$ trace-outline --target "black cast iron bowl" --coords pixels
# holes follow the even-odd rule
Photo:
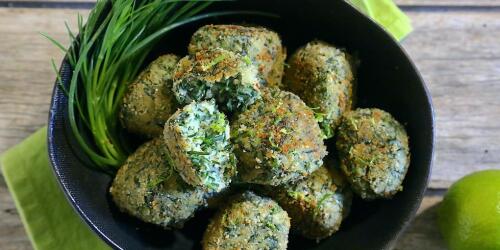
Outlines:
[[[179,28],[165,38],[150,56],[150,61],[163,52],[173,52],[180,55],[185,54],[190,35],[200,26],[207,23],[247,23],[264,25],[278,31],[289,53],[312,39],[322,39],[344,48],[358,56],[361,62],[358,72],[357,107],[378,107],[389,112],[405,125],[410,138],[411,162],[404,184],[404,189],[392,199],[366,202],[355,198],[350,216],[344,221],[339,232],[318,243],[290,234],[289,249],[389,249],[414,215],[422,200],[430,174],[433,149],[433,112],[429,95],[422,79],[408,56],[393,38],[371,20],[342,0],[304,0],[300,1],[282,0],[249,0],[244,1],[217,3],[212,6],[212,10],[255,10],[279,14],[280,18],[244,15],[206,20]],[[50,160],[61,186],[69,201],[87,224],[104,240],[111,246],[118,249],[197,249],[204,230],[213,211],[200,211],[182,230],[168,231],[141,222],[119,212],[108,196],[108,190],[112,177],[90,168],[69,129],[67,117],[67,97],[55,86],[50,110],[48,138]],[[69,64],[64,60],[61,69],[63,83],[68,85],[71,72]]]

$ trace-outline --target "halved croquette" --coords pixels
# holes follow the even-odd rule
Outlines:
[[[164,138],[167,150],[176,169],[184,180],[188,183],[194,186],[202,186],[209,190],[218,192],[227,187],[236,173],[236,161],[230,141],[229,124],[225,115],[217,110],[217,105],[212,101],[193,102],[179,110],[169,118],[165,125],[164,134]]]
[[[263,27],[232,25],[206,25],[197,30],[192,37],[188,49],[190,54],[194,54],[200,51],[208,49],[220,48],[234,52],[244,58],[244,60],[253,65],[258,69],[259,77],[263,86],[280,87],[284,68],[284,62],[286,58],[286,50],[282,45],[281,40],[278,34],[270,30]]]
[[[220,49],[198,51],[193,55],[182,58],[175,69],[173,90],[179,103],[187,104],[193,101],[200,101],[204,100],[215,99],[221,109],[230,112],[243,110],[260,98],[259,83],[255,66],[248,64],[239,56],[229,51]]]

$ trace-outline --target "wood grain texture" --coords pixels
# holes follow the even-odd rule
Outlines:
[[[500,6],[500,0],[394,0],[397,5],[401,6]],[[95,0],[0,0],[0,2],[10,2],[14,3],[19,2],[56,2],[77,3],[82,3],[95,2]]]
[[[485,9],[476,11],[461,10],[441,11],[411,11],[407,12],[413,21],[415,31],[402,43],[420,70],[432,94],[436,117],[437,138],[436,142],[434,167],[430,187],[448,187],[451,183],[464,175],[478,170],[490,168],[500,168],[500,44],[498,39],[500,35],[500,10]]]
[[[64,54],[38,33],[42,31],[67,44],[68,40],[65,34],[64,21],[68,20],[71,27],[76,27],[76,10],[46,9],[13,9],[0,8],[0,115],[0,153],[14,145],[42,126],[46,124],[52,89],[55,76],[49,60],[53,58],[58,66]]]
[[[96,2],[96,0],[0,0],[0,2]]]
[[[394,0],[398,5],[403,6],[444,6],[446,7],[455,6],[500,6],[500,0]]]
[[[44,31],[49,33],[56,38],[68,43],[63,29],[65,20],[70,21],[70,26],[74,27],[76,10],[23,9],[10,9],[0,8],[0,122],[0,153],[14,145],[45,124],[47,119],[51,93],[54,79],[54,74],[50,65],[50,58],[54,58],[57,63],[61,61],[63,54],[37,32]],[[0,249],[13,250],[32,249],[14,204],[2,177],[0,175]]]
[[[4,180],[0,176],[0,249],[5,250],[18,250],[31,249],[31,244],[29,241],[24,228],[22,224],[11,196],[10,196],[5,184]]]
[[[437,217],[437,213],[436,213],[439,203],[442,199],[442,195],[431,195],[426,196],[422,203],[417,215],[401,237],[399,239],[394,248],[394,250],[424,249],[427,250],[443,250],[447,249],[445,243],[440,234],[436,221]]]

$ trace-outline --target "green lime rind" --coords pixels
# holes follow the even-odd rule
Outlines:
[[[500,170],[486,170],[471,174],[461,179],[451,186],[444,198],[438,209],[438,224],[441,232],[450,249],[453,250],[496,250],[500,249]]]

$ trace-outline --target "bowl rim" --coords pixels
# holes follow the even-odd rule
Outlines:
[[[423,90],[428,108],[427,112],[429,115],[430,120],[428,120],[430,127],[429,135],[430,139],[430,145],[428,145],[428,159],[423,177],[420,181],[421,185],[416,196],[416,201],[410,211],[402,217],[402,223],[398,225],[397,231],[391,239],[385,244],[385,248],[392,248],[399,238],[409,225],[414,218],[419,207],[424,197],[429,183],[434,161],[434,152],[436,136],[435,135],[435,113],[431,95],[426,83],[411,57],[396,38],[369,16],[359,10],[351,3],[347,1],[339,1],[348,6],[358,18],[365,18],[381,33],[390,38],[391,42],[395,45],[408,61],[416,76]],[[55,146],[54,126],[53,122],[55,118],[57,107],[55,103],[59,88],[56,79],[53,89],[48,119],[47,136],[47,140],[49,160],[58,183],[62,189],[65,197],[69,200],[72,207],[88,226],[105,242],[114,249],[124,249],[119,244],[109,237],[88,216],[75,199],[67,181],[63,178],[59,168],[57,156],[58,152]],[[59,70],[60,75],[71,75],[71,68],[66,55],[62,61]]]

